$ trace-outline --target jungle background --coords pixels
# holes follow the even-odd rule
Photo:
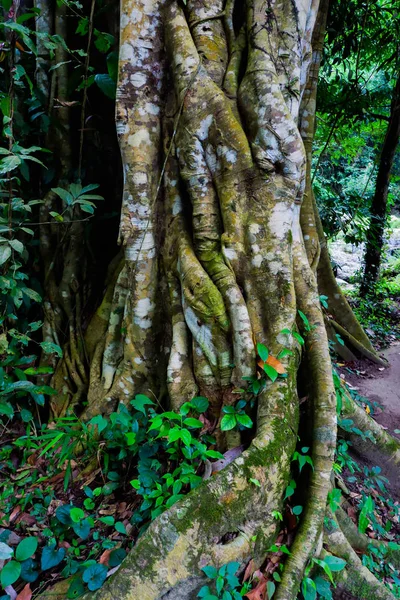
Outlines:
[[[1,0],[0,45],[0,106],[2,121],[2,141],[0,149],[0,307],[0,577],[2,600],[41,598],[75,598],[99,591],[154,520],[239,456],[254,423],[255,400],[265,384],[261,376],[247,378],[250,391],[236,390],[238,402],[227,407],[217,427],[229,437],[220,446],[209,396],[199,395],[171,410],[150,390],[130,398],[129,410],[124,404],[108,413],[87,414],[89,353],[82,341],[121,264],[119,233],[124,177],[115,124],[115,105],[118,74],[119,2],[102,0],[58,2]],[[340,325],[332,326],[329,344],[340,428],[333,467],[335,481],[328,495],[328,509],[338,521],[360,537],[356,556],[382,587],[372,588],[379,598],[400,598],[399,547],[400,539],[398,470],[375,464],[363,454],[364,444],[376,433],[369,419],[375,416],[395,438],[400,436],[400,410],[392,409],[390,424],[381,418],[385,403],[384,392],[375,400],[362,395],[363,380],[384,378],[390,369],[384,358],[398,356],[400,329],[400,39],[400,6],[397,0],[332,0],[328,9],[319,77],[311,179],[336,278],[372,344],[366,355],[359,346],[349,345]],[[203,565],[204,584],[197,596],[205,598],[264,600],[276,594],[305,505],[301,478],[314,468],[309,443],[304,442],[293,453],[292,475],[284,491],[281,511],[275,511],[276,542],[267,546],[263,562],[250,560],[243,569],[238,561]],[[307,599],[340,597],[345,558],[330,553],[310,559],[295,592]],[[267,376],[272,380],[285,370],[262,343],[256,348]],[[365,430],[343,410],[348,396],[361,408],[365,420]],[[301,333],[296,333],[300,345],[314,326],[300,310]],[[329,321],[329,296],[321,294],[320,301]],[[247,486],[260,487],[260,481],[253,476]],[[368,598],[367,593],[353,591],[353,598]],[[72,381],[73,393],[63,387],[66,380]]]

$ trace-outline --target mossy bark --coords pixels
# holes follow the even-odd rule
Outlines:
[[[185,6],[174,0],[122,0],[116,120],[124,171],[124,189],[120,228],[121,254],[110,267],[104,297],[83,338],[86,362],[84,388],[89,400],[83,417],[112,411],[138,393],[151,393],[176,408],[199,392],[210,399],[213,415],[218,417],[224,404],[232,403],[234,387],[243,386],[243,377],[256,374],[256,344],[261,341],[275,358],[284,347],[290,351],[281,361],[288,377],[269,382],[258,399],[256,436],[240,457],[154,521],[137,543],[116,575],[89,598],[146,600],[194,598],[203,581],[201,566],[238,560],[243,566],[251,556],[260,566],[267,548],[275,540],[278,524],[272,512],[282,510],[284,491],[290,478],[290,462],[299,434],[298,367],[305,354],[310,375],[309,405],[313,431],[312,456],[314,466],[307,503],[276,598],[294,600],[307,560],[317,551],[321,538],[336,442],[336,404],[326,330],[319,300],[320,239],[310,180],[311,143],[314,125],[316,84],[327,6],[315,0],[303,4],[286,0],[276,3],[265,0],[232,1],[188,0]],[[307,316],[310,326],[304,349],[298,344],[298,309]],[[66,396],[77,402],[76,389],[62,394],[53,403],[54,416],[64,413]],[[82,367],[78,352],[73,361],[61,363],[74,374]],[[59,383],[66,387],[72,380],[61,369]],[[235,445],[239,438],[227,436],[220,444]],[[227,532],[237,537],[224,544]],[[363,334],[351,333],[363,345]],[[249,482],[257,478],[260,488]]]

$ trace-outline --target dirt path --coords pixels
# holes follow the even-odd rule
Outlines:
[[[353,374],[346,373],[345,378],[352,386],[356,388],[358,393],[373,402],[377,402],[381,409],[378,408],[375,414],[376,420],[386,428],[393,435],[395,429],[400,430],[400,342],[396,342],[388,348],[382,353],[389,363],[389,367],[385,368],[379,368],[369,362],[359,363]]]

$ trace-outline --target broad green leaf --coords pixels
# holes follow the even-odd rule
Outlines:
[[[114,527],[116,531],[124,535],[126,535],[126,529],[125,525],[121,522],[116,522]]]
[[[302,591],[304,598],[304,600],[315,600],[316,598],[316,586],[314,582],[311,578],[307,577],[305,577],[302,581]]]
[[[209,565],[202,568],[202,570],[208,578],[212,579],[216,579],[218,575],[217,569],[213,566]]]
[[[127,553],[123,548],[120,548],[113,550],[110,555],[108,563],[111,568],[118,566],[124,559],[127,555]]]
[[[0,265],[3,265],[10,257],[12,253],[12,251],[8,244],[7,246],[6,244],[0,246]]]
[[[265,372],[269,378],[270,380],[274,382],[277,378],[278,377],[278,373],[275,368],[268,364],[264,364],[263,367]]]
[[[16,252],[21,253],[24,251],[24,246],[19,240],[15,239],[8,240],[10,245]]]
[[[253,422],[251,418],[248,415],[244,414],[237,414],[236,417],[237,422],[244,427],[249,428],[250,428],[253,426]]]
[[[62,349],[58,345],[51,342],[46,341],[40,343],[41,348],[43,349],[45,353],[50,354],[54,353],[58,355],[57,356],[61,358],[62,356]]]
[[[106,428],[108,424],[108,420],[102,415],[97,415],[88,421],[89,424],[97,426],[98,430],[99,434],[100,433]]]
[[[209,403],[208,399],[204,397],[201,396],[193,398],[190,402],[190,404],[197,413],[203,413],[208,409]]]
[[[108,570],[106,566],[102,564],[96,564],[88,567],[83,573],[82,580],[87,584],[89,591],[94,591],[98,589],[102,586],[106,579]]]
[[[22,540],[18,545],[16,549],[16,553],[15,555],[17,560],[21,562],[26,560],[32,557],[35,552],[36,552],[38,544],[38,539],[35,537],[29,537]]]
[[[186,418],[183,422],[187,427],[196,428],[201,428],[203,427],[203,423],[199,420],[198,419],[189,417],[190,418]]]
[[[0,160],[0,174],[5,174],[14,170],[20,166],[22,161],[20,157],[15,155],[9,155]]]
[[[258,354],[263,361],[266,362],[268,358],[269,354],[268,348],[263,344],[261,343],[257,343],[257,350]]]
[[[155,403],[150,399],[146,396],[142,394],[137,394],[133,400],[130,403],[137,411],[142,412],[145,416],[146,412],[145,406],[148,405],[154,405]]]
[[[72,205],[74,199],[71,193],[64,189],[59,187],[55,188],[51,188],[53,189],[51,191],[58,195],[66,204],[68,206]]]
[[[220,426],[222,431],[227,431],[233,429],[236,425],[237,423],[235,414],[225,414],[221,421],[221,425]]]
[[[329,556],[329,555],[324,558],[324,561],[328,566],[332,572],[339,572],[344,569],[346,565],[346,561],[338,557],[334,556]]]
[[[0,581],[3,588],[11,585],[17,581],[20,576],[21,570],[21,563],[14,560],[12,560],[5,564],[2,569],[0,573]]]
[[[116,96],[116,85],[112,78],[111,78],[109,74],[96,74],[94,79],[96,83],[102,92],[108,97],[114,100]]]

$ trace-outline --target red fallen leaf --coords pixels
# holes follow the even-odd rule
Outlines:
[[[28,582],[23,589],[18,595],[16,598],[16,600],[31,600],[32,596],[32,592],[30,588],[30,584]]]
[[[267,581],[262,575],[262,578],[254,589],[248,592],[245,596],[246,597],[250,600],[265,600],[266,598],[266,591]]]
[[[243,578],[244,583],[246,581],[247,581],[254,572],[255,570],[255,566],[254,561],[255,560],[251,559],[246,567]]]
[[[106,549],[101,555],[99,559],[99,563],[102,564],[104,564],[108,566],[109,558],[112,550],[110,549]]]

